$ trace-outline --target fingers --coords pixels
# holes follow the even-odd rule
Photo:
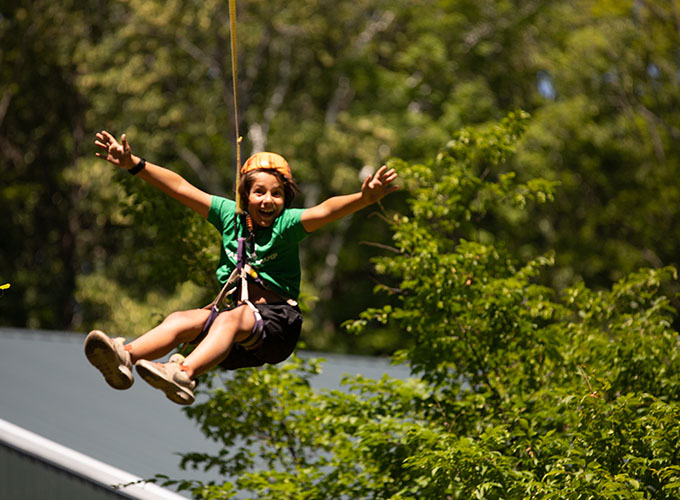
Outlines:
[[[101,149],[101,151],[96,152],[95,155],[101,158],[110,160],[112,155],[118,157],[121,153],[124,154],[129,153],[130,149],[127,139],[126,134],[123,134],[121,138],[121,143],[118,142],[115,137],[106,130],[102,130],[101,132],[96,133],[96,140],[94,141],[95,145]]]
[[[102,132],[96,134],[97,139],[94,141],[95,145],[99,147],[102,151],[95,152],[95,156],[106,159],[108,155],[109,142]]]
[[[366,178],[362,185],[362,192],[366,194],[371,201],[371,203],[378,201],[387,195],[399,189],[399,186],[391,184],[397,179],[398,175],[395,169],[383,165],[372,175]]]
[[[382,177],[383,182],[387,184],[389,184],[395,180],[396,180],[398,176],[397,172],[393,169],[390,169],[390,170],[384,173]]]
[[[96,144],[105,146],[109,145],[113,145],[117,144],[115,137],[108,132],[104,130],[95,134],[98,140],[99,141],[95,141]]]
[[[390,184],[397,179],[398,175],[395,169],[390,167],[389,171],[387,166],[384,165],[379,168],[377,172],[372,176],[371,181],[373,184],[378,183],[386,186]]]
[[[117,142],[114,136],[108,132],[104,130],[96,134],[97,137],[103,146],[107,147],[111,145],[115,145]]]
[[[392,168],[388,169],[387,165],[382,165],[378,170],[375,175],[375,177],[385,178],[391,178],[393,179],[397,177],[396,169]]]
[[[107,141],[112,142],[116,142],[116,140],[114,136],[107,131],[103,130],[101,133]]]
[[[106,148],[112,144],[116,142],[115,138],[109,133],[105,131],[100,132],[96,133],[97,140],[94,142],[97,146]]]

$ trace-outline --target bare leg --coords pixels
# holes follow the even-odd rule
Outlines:
[[[230,351],[234,341],[241,340],[251,332],[255,324],[255,318],[249,307],[244,304],[234,309],[222,313],[218,316],[205,337],[187,357],[183,363],[184,369],[190,377],[194,377],[210,369],[226,358]]]
[[[203,308],[172,313],[159,325],[125,346],[130,353],[133,365],[139,359],[154,360],[167,354],[180,344],[191,341],[199,334],[211,311]]]

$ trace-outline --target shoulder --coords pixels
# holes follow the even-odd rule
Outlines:
[[[221,230],[228,219],[232,218],[235,211],[236,205],[234,201],[220,196],[213,195],[211,201],[208,218],[209,222]]]
[[[308,233],[305,231],[301,221],[302,214],[306,209],[292,208],[286,208],[277,219],[276,224],[278,233],[290,233],[294,234],[296,239],[300,240],[305,237]]]
[[[306,209],[290,208],[286,208],[276,220],[284,227],[288,227],[300,224],[302,214]]]
[[[227,211],[235,212],[235,207],[236,205],[234,201],[217,195],[212,195],[210,211],[222,212]]]

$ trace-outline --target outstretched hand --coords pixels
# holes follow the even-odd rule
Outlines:
[[[388,169],[384,164],[375,174],[366,178],[363,183],[361,188],[362,196],[365,200],[372,204],[380,200],[388,194],[398,189],[398,186],[391,183],[396,180],[398,176],[397,172],[392,168]]]
[[[126,169],[131,169],[134,165],[130,147],[127,141],[125,133],[122,135],[120,144],[108,131],[102,131],[96,134],[97,139],[94,143],[102,150],[95,153],[99,158],[104,159],[117,166]]]

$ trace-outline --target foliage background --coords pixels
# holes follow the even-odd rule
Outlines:
[[[552,253],[519,263],[501,246],[480,241],[477,221],[505,214],[510,207],[522,211],[529,200],[541,204],[553,198],[555,184],[538,178],[522,184],[506,167],[524,127],[523,115],[512,115],[484,131],[462,130],[435,159],[423,164],[398,165],[412,194],[407,214],[393,217],[395,254],[375,261],[380,272],[398,281],[385,292],[397,295],[397,304],[368,309],[347,327],[361,334],[371,321],[393,324],[410,335],[413,345],[394,354],[394,360],[410,365],[412,379],[345,377],[345,391],[312,390],[309,380],[321,370],[320,360],[295,359],[281,366],[208,376],[202,389],[210,398],[186,410],[207,435],[222,445],[219,454],[183,453],[183,465],[218,470],[225,480],[211,483],[165,479],[164,484],[190,489],[196,498],[230,498],[238,492],[241,498],[516,499],[538,498],[583,499],[674,499],[680,494],[680,409],[678,398],[680,362],[677,331],[670,326],[675,312],[660,291],[663,282],[678,279],[674,268],[640,270],[620,280],[609,290],[594,292],[581,283],[558,292],[537,283],[537,277],[555,263]],[[487,170],[497,175],[478,176]]]
[[[491,122],[520,107],[534,116],[511,167],[522,180],[538,177],[561,182],[554,201],[511,227],[488,221],[484,234],[513,247],[513,253],[525,257],[556,249],[556,265],[541,279],[559,289],[581,280],[593,288],[605,287],[639,267],[677,264],[678,212],[678,45],[678,2],[583,0],[566,4],[551,0],[474,2],[454,0],[332,2],[309,0],[297,2],[238,2],[239,91],[245,155],[265,147],[288,156],[304,191],[297,204],[306,207],[328,196],[357,189],[362,175],[391,158],[419,162],[443,146],[458,128]],[[1,324],[84,331],[96,325],[129,336],[146,330],[173,308],[199,305],[214,293],[212,269],[217,251],[213,232],[179,206],[93,159],[92,134],[102,128],[129,135],[134,150],[183,174],[207,191],[229,195],[232,191],[234,156],[227,1],[163,2],[151,0],[38,2],[5,1],[0,12],[0,157],[3,249],[0,259],[3,280],[13,284],[0,305]],[[408,340],[396,331],[375,329],[359,338],[348,338],[338,326],[377,299],[370,294],[376,279],[367,261],[381,251],[360,242],[388,243],[389,231],[377,208],[341,222],[310,239],[303,249],[307,343],[311,348],[385,354]],[[403,207],[404,194],[385,201],[392,210]]]
[[[399,169],[404,189],[379,205],[311,236],[303,248],[304,343],[312,349],[390,355],[412,367],[413,380],[347,380],[347,392],[312,392],[308,381],[322,364],[296,358],[282,366],[204,379],[210,399],[186,412],[225,447],[216,458],[193,452],[184,457],[186,466],[215,467],[239,481],[213,485],[177,482],[200,498],[226,498],[238,490],[260,498],[678,498],[680,494],[677,305],[680,103],[680,4],[677,0],[441,0],[239,1],[239,89],[244,155],[266,148],[286,155],[304,192],[295,205],[307,207],[329,196],[358,189],[363,176],[386,161]],[[95,131],[126,132],[135,151],[178,172],[206,191],[229,196],[233,189],[234,144],[227,1],[94,0],[6,1],[0,7],[0,230],[0,283],[11,282],[0,301],[0,325],[85,331],[93,327],[132,337],[157,323],[169,311],[205,304],[215,292],[216,236],[204,222],[145,185],[93,157]]]

